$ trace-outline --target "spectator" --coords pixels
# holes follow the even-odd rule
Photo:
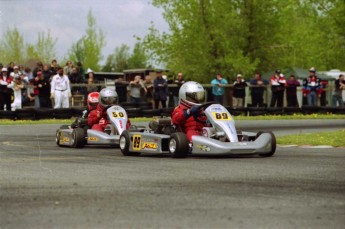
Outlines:
[[[223,104],[224,93],[225,91],[224,86],[228,83],[226,79],[223,79],[222,75],[219,72],[216,76],[216,78],[211,81],[212,86],[213,85],[212,89],[212,93],[215,101],[220,104]]]
[[[279,107],[283,107],[284,92],[286,83],[285,77],[284,76],[279,69],[275,71],[275,75],[271,76],[270,81],[272,95],[271,100],[270,107],[275,107],[275,106]]]
[[[32,71],[31,73],[31,68],[30,67],[26,67],[25,70],[25,74],[24,72],[25,76],[26,78],[27,76],[28,81],[34,78],[33,75]]]
[[[179,101],[179,91],[183,83],[184,85],[185,81],[183,76],[183,72],[182,74],[181,72],[177,74],[177,78],[172,82],[178,87],[171,88],[173,89],[172,91],[174,103],[175,108],[177,105],[178,107]]]
[[[13,91],[8,87],[11,83],[12,82],[12,78],[8,75],[8,71],[7,68],[2,68],[2,73],[0,77],[0,110],[4,110],[5,106],[6,108],[6,110],[9,111],[11,110],[11,98]]]
[[[52,77],[53,76],[57,74],[57,70],[58,66],[57,62],[54,58],[51,62],[50,69]]]
[[[14,98],[13,102],[11,105],[11,110],[14,111],[17,109],[21,109],[22,107],[22,90],[24,87],[24,83],[21,77],[19,75],[12,79],[14,80],[7,86],[13,90]]]
[[[162,108],[166,108],[166,102],[168,94],[167,87],[167,81],[163,78],[162,74],[162,70],[156,70],[156,77],[154,80],[154,93],[155,109],[158,109],[159,107],[160,102],[161,103]]]
[[[12,73],[14,70],[15,63],[14,62],[10,62],[8,66],[8,70],[7,68],[8,72],[8,74]]]
[[[255,78],[250,81],[251,89],[252,106],[255,107],[259,106],[260,107],[264,107],[264,105],[263,100],[264,102],[263,96],[266,89],[266,86],[270,83],[266,80],[261,78],[261,74],[259,73],[255,73]]]
[[[153,86],[152,77],[150,75],[146,75],[145,78],[144,83],[143,81],[145,94],[146,100],[147,102],[151,102],[152,104],[153,94]]]
[[[13,79],[17,78],[17,76],[18,78],[20,74],[19,69],[19,67],[18,66],[14,66],[13,68],[13,72],[10,73],[10,75],[12,78]]]
[[[322,89],[320,97],[320,106],[326,106],[327,104],[326,94],[326,90],[328,83],[328,81],[326,80],[321,80],[321,87]]]
[[[68,60],[70,61],[67,61],[65,67],[63,69],[63,74],[69,77],[72,72],[72,68],[73,66],[72,61]]]
[[[298,80],[296,80],[294,75],[290,75],[289,80],[288,79],[286,83],[287,85],[286,90],[287,102],[287,106],[290,107],[299,107],[297,96],[297,87],[301,85],[300,84]]]
[[[4,68],[3,67],[3,64],[1,62],[0,64],[0,69]]]
[[[19,71],[20,75],[25,73],[25,69],[24,65],[19,65]]]
[[[32,101],[34,101],[34,106],[38,108],[39,106],[39,101],[37,102],[38,104],[38,106],[35,105],[37,105],[36,103],[35,96],[35,91],[39,91],[38,90],[37,88],[35,89],[34,83],[34,79],[30,79],[28,84],[26,93],[27,99],[26,103],[31,104]],[[36,92],[37,93],[39,92]],[[38,98],[37,99],[38,101]]]
[[[58,74],[53,77],[51,84],[51,98],[54,99],[55,103],[54,108],[69,108],[69,97],[70,99],[72,95],[71,92],[69,77],[63,74],[63,70],[60,66],[58,69]]]
[[[233,104],[231,105],[235,108],[239,108],[244,106],[245,98],[246,94],[245,87],[247,87],[248,86],[244,79],[243,79],[241,74],[237,74],[237,78],[233,85],[233,93],[232,100]]]
[[[77,67],[78,73],[82,80],[82,82],[86,82],[85,81],[84,69],[82,64],[79,60],[77,63]]]
[[[133,81],[130,81],[129,86],[129,91],[131,102],[139,103],[141,100],[141,90],[145,88],[145,87],[142,80],[140,75],[136,75]]]
[[[312,106],[316,106],[317,104],[317,98],[320,97],[321,97],[322,89],[321,80],[317,77],[315,73],[316,71],[314,67],[311,67],[309,71],[309,77],[306,78],[303,82],[303,86],[302,93],[303,91],[303,96],[308,98],[307,99],[308,105]]]
[[[37,88],[38,92],[38,98],[40,106],[40,107],[51,108],[52,106],[51,102],[50,97],[49,98],[51,88],[50,85],[49,78],[45,77],[42,72],[37,72],[37,75],[34,80],[34,84]]]
[[[33,76],[36,77],[37,76],[37,72],[40,72],[38,71],[42,72],[43,70],[43,65],[41,61],[39,61],[38,63],[37,61],[37,65],[34,69],[33,72]]]
[[[119,78],[115,80],[115,85],[116,91],[118,95],[119,101],[119,103],[126,102],[127,100],[127,87],[129,83],[125,80],[123,76],[119,76]]]
[[[83,83],[82,77],[80,75],[77,68],[73,66],[71,74],[69,75],[69,79],[71,84],[79,84]],[[72,86],[71,89],[72,95],[81,94],[82,90],[80,86]]]
[[[87,93],[93,92],[97,92],[99,90],[98,86],[97,86],[93,84],[97,83],[95,79],[93,69],[92,71],[89,67],[86,73],[88,74],[87,85]]]
[[[338,79],[335,82],[332,98],[332,106],[336,107],[338,102],[340,107],[344,106],[344,102],[342,96],[342,90],[344,90],[345,88],[345,84],[344,75],[342,74],[340,74]]]

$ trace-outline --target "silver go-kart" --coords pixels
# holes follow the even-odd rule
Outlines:
[[[257,133],[249,132],[237,132],[235,128],[235,123],[233,118],[226,108],[220,104],[216,104],[211,102],[199,106],[200,111],[203,110],[211,127],[204,127],[201,136],[192,136],[192,141],[189,142],[185,133],[179,132],[177,128],[173,126],[170,117],[155,118],[150,124],[150,129],[146,129],[141,131],[133,131],[127,130],[123,131],[120,137],[120,149],[124,156],[134,156],[143,153],[169,153],[176,158],[182,158],[186,157],[190,154],[207,155],[224,155],[257,154],[264,157],[270,157],[275,153],[276,147],[276,140],[274,134],[270,131],[265,132],[261,131]],[[199,115],[194,116],[195,121],[201,121]]]
[[[71,125],[62,125],[56,132],[56,142],[58,146],[64,146],[76,148],[80,148],[86,145],[107,145],[114,146],[118,147],[119,143],[119,139],[122,132],[126,130],[126,126],[128,119],[126,111],[120,106],[115,105],[110,107],[106,110],[107,116],[109,123],[103,132],[91,129],[87,125],[87,119],[83,118],[79,118]]]

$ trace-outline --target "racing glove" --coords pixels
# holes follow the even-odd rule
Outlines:
[[[189,116],[193,116],[198,114],[199,112],[199,106],[195,105],[191,107],[191,108],[184,111],[184,115],[187,119]]]

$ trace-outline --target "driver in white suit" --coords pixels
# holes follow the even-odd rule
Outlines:
[[[57,70],[58,75],[53,76],[53,78],[51,84],[51,98],[54,99],[55,103],[54,108],[69,108],[69,98],[71,98],[71,93],[70,82],[68,76],[64,75],[63,72],[63,68],[59,67]]]

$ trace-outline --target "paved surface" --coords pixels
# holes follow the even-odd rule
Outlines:
[[[118,149],[87,147],[80,149],[60,148],[56,146],[54,139],[56,125],[14,127],[0,126],[0,228],[192,228],[345,228],[345,148],[315,149],[303,149],[299,147],[278,147],[275,155],[271,158],[251,157],[233,157],[221,158],[193,157],[179,160],[164,156],[123,157]],[[273,130],[278,135],[295,132],[308,132],[307,125],[296,127],[291,123],[285,127],[273,128],[275,124],[271,122]],[[334,125],[327,123],[327,129],[344,128],[341,124]],[[245,128],[246,124],[238,122],[238,127]],[[248,128],[253,128],[254,123],[248,122]]]

